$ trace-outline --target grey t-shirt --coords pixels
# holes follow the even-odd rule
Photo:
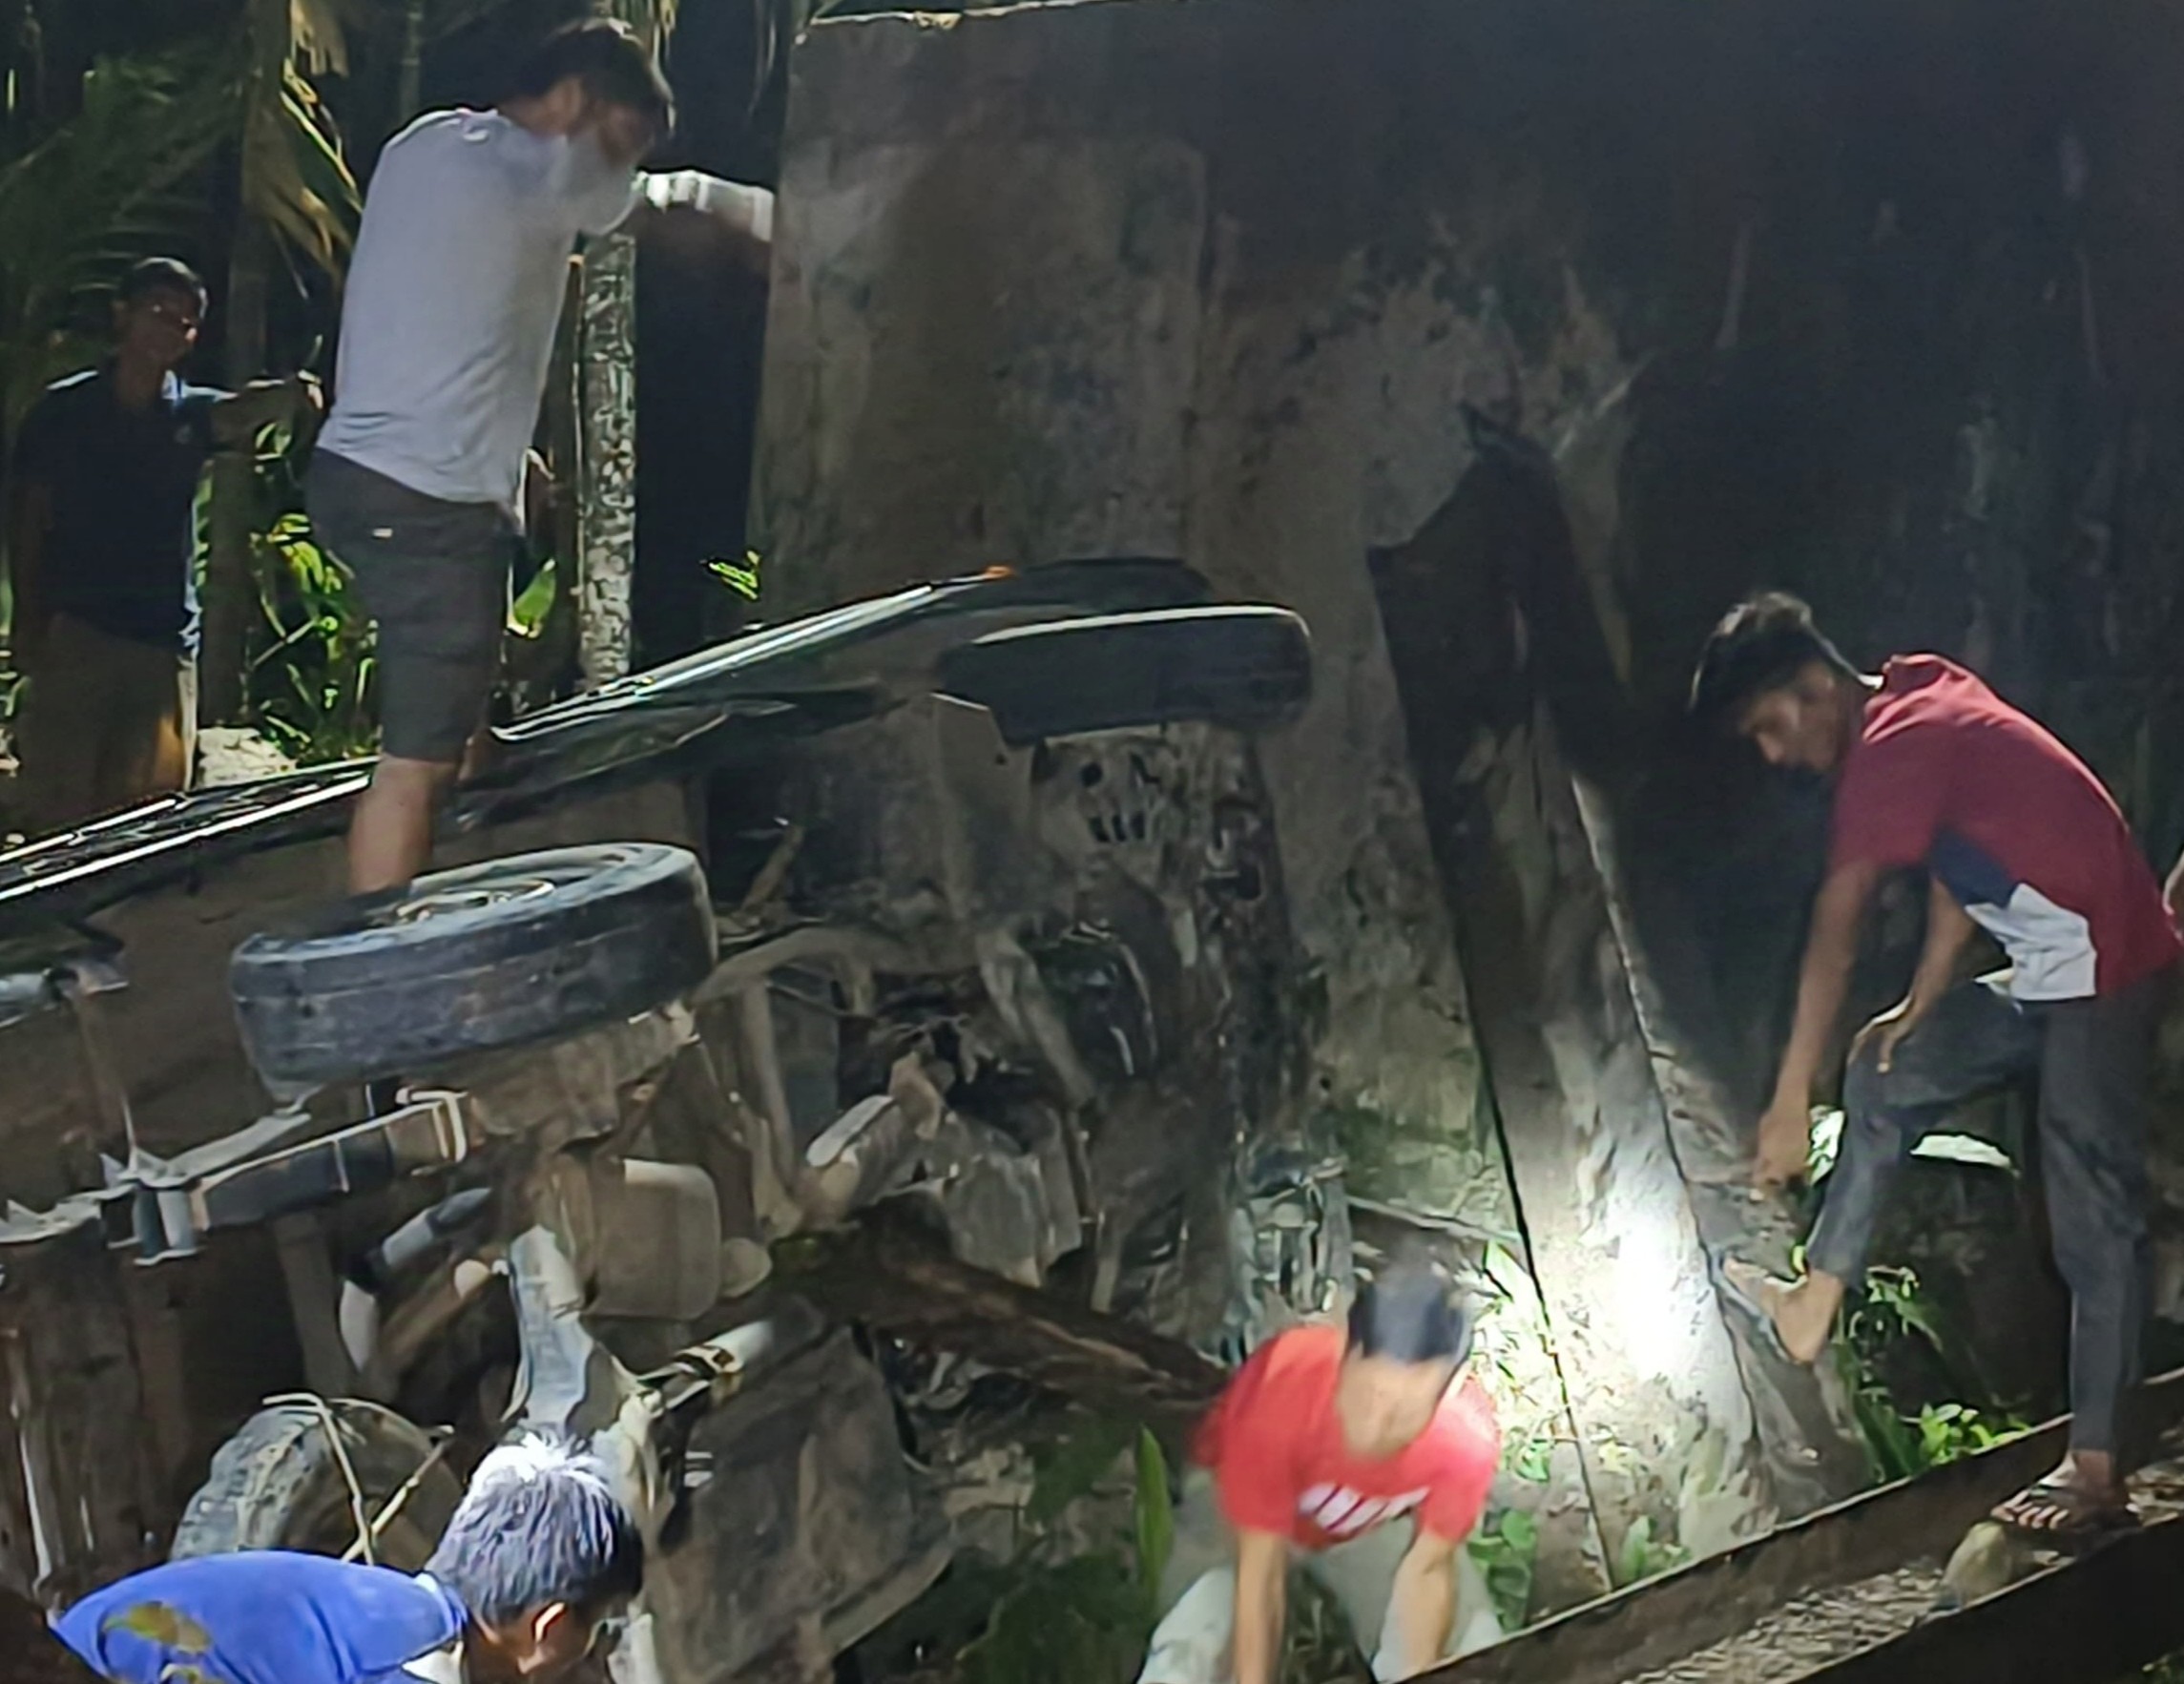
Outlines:
[[[525,453],[533,434],[574,242],[614,229],[632,212],[639,194],[636,175],[610,165],[589,139],[538,135],[495,112],[454,110],[424,114],[385,147],[375,169],[346,284],[333,409],[320,437],[320,447],[430,497],[460,503],[493,503],[516,514]]]

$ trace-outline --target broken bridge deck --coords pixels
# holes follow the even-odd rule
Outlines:
[[[2148,1524],[2071,1561],[2040,1567],[2008,1588],[1950,1614],[1931,1612],[1946,1556],[1991,1507],[2053,1467],[2068,1442],[2065,1418],[1934,1470],[1832,1506],[1726,1550],[1570,1611],[1421,1679],[1421,1684],[1945,1684],[1949,1680],[2040,1678],[2043,1684],[2109,1684],[2184,1643],[2184,1460],[2156,1462],[2134,1483]],[[1162,1429],[1178,1429],[1215,1394],[1221,1371],[1193,1350],[1113,1318],[996,1279],[899,1233],[864,1233],[794,1282],[839,1314],[911,1341],[955,1352],[1106,1411],[1133,1414]],[[2184,1369],[2149,1383],[2146,1413],[2157,1432],[2184,1425]]]

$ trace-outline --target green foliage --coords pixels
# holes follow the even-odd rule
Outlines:
[[[1613,1581],[1619,1586],[1630,1585],[1673,1570],[1688,1559],[1688,1552],[1678,1544],[1658,1540],[1654,1535],[1651,1517],[1640,1515],[1628,1528],[1618,1549]]]
[[[1149,1432],[1140,1430],[1135,1446],[1135,1494],[1134,1509],[1137,1576],[1144,1586],[1156,1592],[1171,1557],[1175,1537],[1175,1524],[1166,1457],[1157,1440]]]
[[[1508,1509],[1475,1533],[1468,1545],[1469,1554],[1484,1575],[1498,1619],[1505,1631],[1513,1632],[1526,1625],[1536,1569],[1539,1537],[1537,1518],[1528,1510]]]
[[[121,273],[148,251],[188,249],[207,214],[210,161],[234,130],[236,63],[231,46],[210,44],[153,56],[101,59],[83,79],[81,110],[0,168],[0,387],[10,426],[46,384],[94,362],[106,332],[108,306]]]
[[[559,594],[559,564],[550,556],[542,563],[530,581],[511,601],[508,629],[514,635],[530,639],[541,635]]]
[[[1876,1267],[1869,1269],[1865,1287],[1846,1317],[1833,1349],[1838,1371],[1848,1392],[1875,1477],[1882,1482],[1904,1479],[1981,1450],[2026,1429],[2026,1424],[2009,1413],[1982,1410],[1958,1401],[1927,1405],[1908,1416],[1896,1404],[1881,1376],[1884,1353],[1891,1343],[1910,1338],[1924,1342],[1947,1363],[1950,1354],[1947,1342],[1911,1270]]]
[[[328,274],[340,273],[361,219],[361,193],[347,164],[339,132],[322,99],[293,61],[283,67],[278,84],[253,93],[242,129],[243,187],[249,209],[272,227],[293,253]]]
[[[1150,1433],[1113,1422],[1095,1421],[1035,1464],[1033,1490],[1022,1516],[1025,1536],[1015,1560],[997,1568],[959,1570],[955,1594],[990,1609],[983,1630],[956,1656],[958,1684],[1128,1684],[1141,1663],[1156,1616],[1158,1588],[1174,1540],[1174,1519],[1165,1456]],[[1081,1553],[1062,1555],[1053,1529],[1068,1510],[1096,1488],[1134,1449],[1134,1488],[1130,1534]]]
[[[1067,1440],[1033,1454],[1034,1486],[1022,1516],[1028,1526],[1042,1530],[1053,1525],[1069,1507],[1090,1495],[1113,1471],[1119,1459],[1134,1441],[1136,1429],[1125,1422],[1104,1417],[1092,1419]]]
[[[302,505],[302,456],[285,428],[269,428],[258,450],[254,482],[257,509],[252,522],[251,580],[260,613],[247,654],[246,715],[251,724],[301,765],[357,759],[373,751],[377,733],[373,697],[376,664],[369,622],[355,595],[352,577],[338,558],[319,545]]]
[[[962,1684],[1020,1684],[1034,1677],[1051,1684],[1127,1684],[1141,1663],[1151,1628],[1146,1590],[1120,1554],[1104,1551],[1054,1562],[1042,1562],[1026,1567],[997,1599],[988,1629],[960,1653],[957,1672]]]
[[[719,558],[706,563],[707,571],[734,593],[747,601],[756,602],[760,596],[762,577],[762,558],[757,550],[747,550],[740,563]]]

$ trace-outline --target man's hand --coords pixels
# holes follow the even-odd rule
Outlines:
[[[322,392],[316,378],[304,372],[293,376],[258,380],[214,405],[211,411],[213,436],[217,445],[231,449],[249,444],[263,426],[285,422],[301,430],[317,420],[323,407]]]
[[[1759,1120],[1753,1172],[1753,1185],[1762,1193],[1776,1193],[1806,1176],[1811,1144],[1810,1110],[1803,1101],[1778,1094]]]
[[[1876,1052],[1876,1065],[1880,1073],[1886,1074],[1892,1070],[1894,1053],[1902,1041],[1913,1031],[1931,1008],[1913,995],[1869,1021],[1855,1036],[1850,1049],[1850,1058],[1855,1062],[1870,1048]]]
[[[1778,1072],[1774,1099],[1760,1122],[1753,1180],[1762,1192],[1773,1192],[1804,1175],[1810,1139],[1809,1102],[1820,1063],[1837,1028],[1856,951],[1864,909],[1881,879],[1881,867],[1869,862],[1854,861],[1832,869],[1817,897],[1803,958],[1790,1039]]]
[[[2166,883],[2164,897],[2172,916],[2180,923],[2184,923],[2184,855],[2180,855]]]
[[[738,257],[746,267],[762,276],[770,270],[776,197],[770,190],[717,177],[696,170],[647,173],[639,180],[643,202],[658,213],[680,208],[697,211],[733,236]]]

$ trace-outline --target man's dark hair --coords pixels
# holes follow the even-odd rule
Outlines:
[[[527,1612],[557,1603],[590,1615],[634,1595],[643,1582],[644,1547],[641,1535],[598,1463],[568,1447],[534,1439],[493,1450],[481,1464],[425,1570],[460,1600],[472,1617],[489,1626],[505,1626]]]
[[[542,97],[566,78],[576,77],[593,99],[641,112],[662,138],[673,131],[676,114],[672,91],[653,53],[627,24],[619,20],[594,17],[569,23],[547,37],[517,67],[509,92],[515,97]]]
[[[1751,701],[1771,691],[1787,688],[1806,667],[1817,662],[1844,676],[1855,676],[1857,671],[1816,625],[1809,606],[1794,595],[1775,591],[1753,596],[1732,609],[1717,624],[1704,644],[1694,678],[1689,701],[1691,715],[1704,724],[1733,727]]]
[[[1403,1260],[1361,1285],[1349,1314],[1348,1341],[1351,1349],[1360,1354],[1413,1363],[1435,1362],[1460,1364],[1468,1357],[1473,1324],[1446,1272],[1431,1260]]]
[[[118,299],[124,304],[133,304],[156,293],[173,293],[194,298],[200,312],[207,306],[209,296],[205,281],[190,265],[174,257],[157,256],[144,259],[132,265],[124,275],[118,288]]]

